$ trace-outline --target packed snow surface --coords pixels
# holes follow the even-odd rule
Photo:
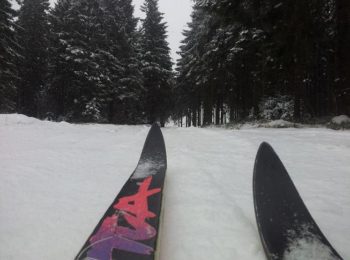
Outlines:
[[[344,259],[350,259],[350,131],[337,131],[326,129],[268,129],[262,128],[238,130],[186,128],[171,127],[163,129],[167,150],[168,162],[160,256],[160,260],[222,260],[243,259],[252,260],[265,259],[255,220],[252,193],[252,174],[256,152],[261,142],[266,141],[270,143],[283,161],[310,212],[330,242]],[[73,259],[136,166],[150,126],[127,126],[59,123],[45,122],[19,115],[0,115],[0,259],[53,260]]]

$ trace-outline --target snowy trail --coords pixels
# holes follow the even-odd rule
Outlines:
[[[265,259],[256,228],[252,194],[252,172],[257,148],[262,141],[268,141],[280,156],[311,213],[328,239],[345,259],[350,259],[350,225],[348,221],[350,213],[350,132],[324,129],[249,129],[236,131],[211,128],[207,129],[187,128],[167,128],[163,130],[167,149],[168,161],[160,260],[200,260]],[[0,115],[0,259],[56,260],[73,259],[86,239],[135,167],[139,158],[143,143],[149,129],[145,126],[79,125],[44,122],[18,115]]]
[[[241,145],[244,150],[247,145],[245,141],[228,138],[216,131],[192,128],[190,129],[171,129],[164,131],[165,139],[168,145],[168,155],[169,161],[165,210],[165,232],[171,242],[161,247],[165,249],[161,259],[169,259],[168,256],[176,255],[173,259],[249,259],[253,256],[257,259],[264,259],[260,248],[258,235],[255,226],[251,185],[252,162],[254,162],[254,154],[249,156],[237,153],[237,146]],[[235,157],[242,164],[238,165],[233,163]],[[179,225],[170,225],[178,221]]]

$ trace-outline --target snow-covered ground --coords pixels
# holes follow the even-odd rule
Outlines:
[[[252,172],[257,148],[262,141],[268,141],[280,156],[311,213],[331,243],[345,259],[350,259],[350,131],[335,131],[327,129],[266,129],[262,128],[238,130],[185,128],[163,128],[168,154],[168,161],[160,260],[200,260],[265,259],[256,227],[252,195]],[[18,115],[0,115],[0,259],[53,260],[73,259],[136,165],[149,127],[144,126],[86,125],[44,122]]]

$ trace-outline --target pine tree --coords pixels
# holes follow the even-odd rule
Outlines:
[[[70,45],[69,49],[70,53],[69,59],[74,65],[74,72],[75,76],[74,83],[74,89],[75,93],[74,98],[76,118],[80,117],[85,120],[91,120],[94,116],[86,110],[91,102],[95,103],[99,110],[105,110],[108,101],[114,90],[115,78],[119,77],[122,69],[119,61],[109,50],[109,42],[106,36],[105,23],[104,17],[105,13],[98,0],[80,0],[75,2],[70,12],[71,25],[72,31],[70,35],[71,39],[68,41]]]
[[[106,119],[106,111],[108,101],[113,92],[115,78],[119,77],[122,69],[118,60],[109,50],[109,42],[106,36],[105,21],[105,13],[98,0],[92,0],[66,1],[62,0],[56,7],[52,14],[52,45],[50,48],[52,55],[50,62],[50,81],[48,87],[51,98],[56,99],[57,107],[57,116],[64,116],[67,120],[80,121],[102,121]]]
[[[138,123],[142,122],[142,113],[139,105],[139,101],[142,90],[142,75],[140,67],[141,63],[138,54],[137,44],[139,35],[137,33],[136,28],[138,20],[133,16],[134,8],[132,4],[132,0],[103,0],[102,4],[105,11],[106,31],[109,42],[109,46],[110,51],[118,60],[123,69],[118,77],[114,79],[113,92],[108,105],[108,117],[110,122],[121,123]]]
[[[66,118],[71,113],[74,106],[74,99],[71,98],[73,88],[72,83],[74,80],[74,72],[70,62],[69,61],[69,45],[68,41],[70,38],[70,26],[68,12],[72,6],[72,0],[59,0],[49,14],[50,31],[49,56],[49,63],[48,76],[45,88],[45,92],[47,100],[47,105],[46,109],[51,117],[58,119]]]
[[[20,28],[18,33],[19,35],[19,42],[22,48],[21,55],[24,56],[19,69],[21,79],[18,88],[18,104],[20,112],[29,116],[39,116],[42,92],[45,82],[45,78],[47,74],[47,61],[48,55],[47,51],[48,45],[48,26],[47,13],[49,8],[49,4],[48,0],[24,0],[20,10],[18,24]]]
[[[204,106],[204,120],[203,124],[211,124],[212,99],[210,90],[209,79],[208,67],[203,58],[204,53],[205,55],[205,47],[208,42],[209,27],[210,17],[204,10],[197,5],[195,5],[191,16],[192,20],[188,25],[188,29],[183,32],[184,38],[180,47],[180,58],[177,63],[177,80],[176,93],[178,97],[176,105],[176,108],[180,108],[180,117],[187,116],[187,125],[191,120],[194,125],[201,125],[201,111]]]
[[[74,121],[107,121],[115,123],[141,123],[143,117],[141,107],[139,102],[142,88],[142,76],[140,68],[140,61],[138,48],[137,20],[133,16],[133,7],[131,1],[111,0],[60,0],[50,14],[51,35],[50,42],[50,61],[49,78],[47,86],[47,91],[51,105],[50,109],[56,118],[60,117]]]
[[[182,105],[181,113],[193,118],[199,115],[191,105],[195,103],[202,107],[204,111],[202,124],[221,123],[228,109],[231,121],[259,117],[259,103],[270,98],[284,97],[288,100],[293,99],[293,119],[299,121],[309,117],[330,115],[335,111],[347,113],[349,92],[346,82],[350,71],[347,66],[349,50],[344,47],[348,36],[348,5],[344,1],[330,0],[313,1],[271,0],[262,1],[250,0],[197,0],[195,6],[193,14],[189,32],[185,32],[185,39],[181,48],[181,58],[178,63],[177,92],[183,95],[176,100]],[[199,26],[194,27],[196,19],[200,21]],[[199,101],[194,101],[193,96],[199,96]]]
[[[158,9],[158,0],[145,0],[145,2],[141,9],[146,15],[142,25],[142,40],[141,44],[142,52],[142,70],[144,78],[145,98],[144,97],[146,114],[150,123],[160,120],[161,124],[164,125],[165,121],[169,115],[171,107],[172,64],[169,52],[170,50],[166,38],[166,25],[163,21],[163,15]]]
[[[11,9],[11,3],[7,0],[1,0],[0,3],[0,71],[0,113],[14,112],[16,107],[16,83],[18,79],[16,63],[19,57],[18,50],[18,45],[16,41],[14,29],[15,25],[14,24],[15,11]]]

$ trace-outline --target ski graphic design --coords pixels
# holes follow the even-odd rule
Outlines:
[[[266,143],[262,143],[259,148],[256,158],[254,169],[253,182],[253,193],[256,219],[262,244],[268,259],[335,259],[342,259],[326,238],[310,214],[293,183],[288,173],[279,158],[270,145]]]
[[[78,260],[155,260],[156,251],[158,250],[157,245],[162,200],[162,195],[167,164],[166,157],[166,153],[164,140],[160,129],[155,123],[151,128],[146,139],[138,165],[114,201],[96,227],[75,259]]]

